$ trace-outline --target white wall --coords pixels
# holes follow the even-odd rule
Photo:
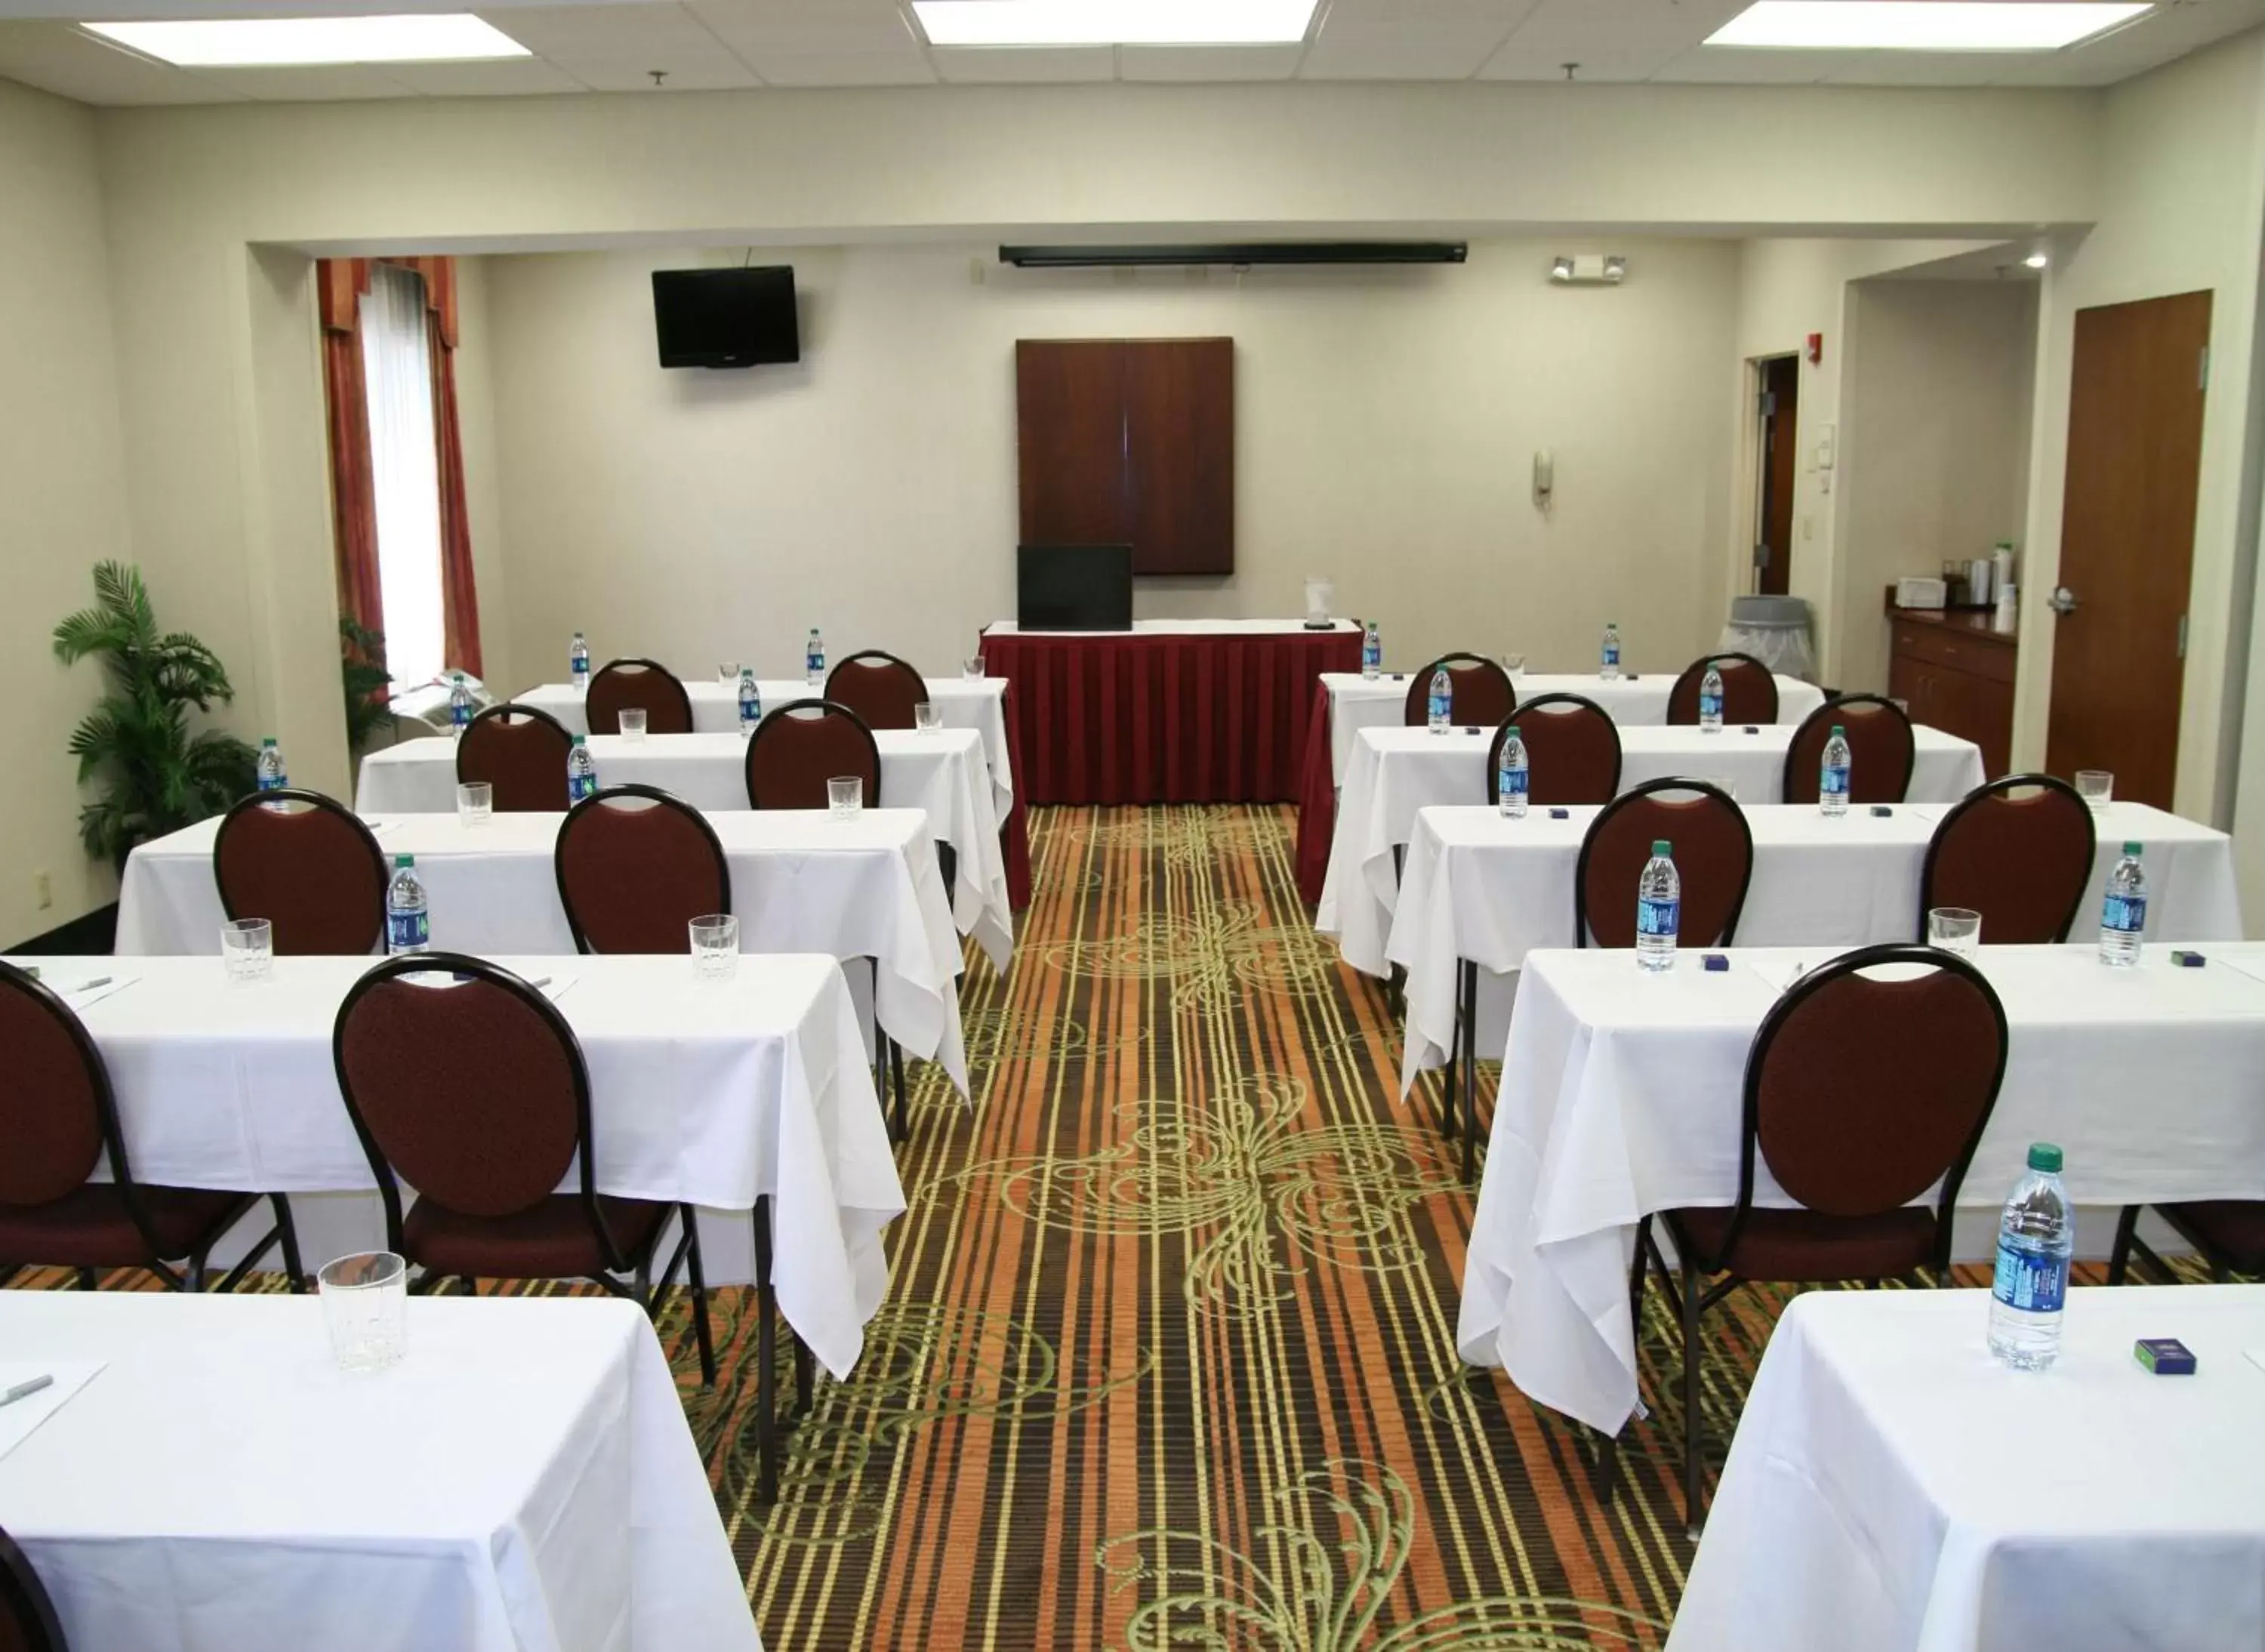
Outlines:
[[[0,695],[9,711],[0,728],[0,946],[39,934],[103,904],[115,892],[109,867],[88,861],[78,841],[76,761],[65,753],[66,738],[104,688],[95,663],[66,669],[52,655],[50,634],[58,619],[92,602],[90,567],[99,559],[132,557],[110,310],[110,265],[104,242],[94,116],[76,106],[0,80],[0,215],[6,251],[0,266],[0,548],[4,548],[7,600],[0,605]],[[36,906],[33,877],[42,870],[52,877],[53,906]],[[159,581],[160,617],[171,617],[173,592]]]
[[[1562,289],[1545,280],[1551,243],[1482,242],[1460,269],[1223,273],[1199,285],[1176,269],[1124,282],[1106,272],[1006,272],[980,246],[831,248],[776,254],[795,264],[805,330],[801,366],[717,374],[660,370],[654,362],[649,270],[701,260],[696,252],[535,255],[486,260],[514,659],[525,677],[556,679],[570,630],[586,629],[599,653],[648,653],[692,669],[732,658],[785,675],[813,622],[837,648],[885,645],[936,672],[954,666],[987,620],[1011,615],[1016,520],[1014,346],[1018,337],[1231,336],[1237,341],[1237,571],[1230,579],[1140,585],[1141,614],[1296,614],[1307,573],[1334,578],[1339,611],[1380,620],[1395,662],[1468,646],[1523,650],[1554,666],[1585,666],[1604,620],[1619,619],[1639,667],[1677,668],[1707,643],[1718,619],[1728,431],[1715,412],[1733,304],[1736,251],[1727,242],[1628,242],[1632,274],[1618,289]],[[1555,452],[1558,500],[1547,516],[1530,503],[1531,454]]]
[[[505,549],[506,525],[500,495],[495,418],[496,385],[492,354],[492,332],[488,297],[487,259],[466,256],[455,261],[459,337],[455,362],[459,426],[464,461],[467,512],[473,553],[475,583],[481,610],[484,676],[503,694],[518,683],[513,659],[511,589],[507,579]]]

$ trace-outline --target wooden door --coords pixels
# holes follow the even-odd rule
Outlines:
[[[1128,512],[1134,571],[1139,574],[1222,575],[1234,570],[1234,345],[1230,338],[1134,341],[1126,345],[1125,395]]]
[[[1788,592],[1794,528],[1794,487],[1797,464],[1798,357],[1784,356],[1760,362],[1760,471],[1756,551],[1757,593],[1781,596]]]
[[[1045,544],[1118,544],[1130,540],[1125,422],[1125,346],[1116,341],[1023,340],[1016,345],[1021,542]]]
[[[2065,777],[2083,768],[2114,771],[2116,796],[2169,808],[2174,788],[2211,302],[2204,292],[2080,310],[2076,317],[2057,608],[2047,767]]]

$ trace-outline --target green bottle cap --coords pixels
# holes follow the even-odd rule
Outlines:
[[[262,748],[274,748],[278,742],[274,737],[263,737],[261,743]]]
[[[2142,853],[2142,844],[2135,841],[2126,841],[2123,847],[2123,856],[2138,858]]]
[[[2063,1169],[2064,1158],[2062,1147],[2055,1144],[2043,1142],[2031,1144],[2028,1154],[2028,1167],[2033,1170],[2057,1174]]]
[[[1831,727],[1831,735],[1835,738],[1845,738],[1845,726],[1837,724]]]
[[[412,854],[397,854],[394,858],[394,863],[397,869],[409,869],[413,867],[414,858]]]
[[[1506,738],[1520,738],[1520,730],[1518,725],[1512,724],[1506,729]]]
[[[1671,852],[1671,843],[1665,840],[1654,841],[1650,850],[1654,856],[1668,856]]]
[[[572,746],[579,746],[584,745],[586,738],[583,734],[576,733],[571,737]]]

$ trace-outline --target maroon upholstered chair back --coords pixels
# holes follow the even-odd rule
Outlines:
[[[1575,893],[1577,946],[1634,947],[1638,880],[1656,840],[1668,840],[1681,883],[1679,945],[1696,948],[1731,943],[1751,877],[1753,854],[1750,826],[1734,799],[1704,781],[1670,778],[1646,782],[1612,802],[1591,823],[1577,861]]]
[[[1712,663],[1722,679],[1724,722],[1736,724],[1766,724],[1776,723],[1781,702],[1775,675],[1765,663],[1745,653],[1727,652],[1706,655],[1686,668],[1671,688],[1665,717],[1667,724],[1696,725],[1700,721],[1700,692],[1708,666]]]
[[[507,703],[485,709],[475,716],[458,744],[455,769],[459,782],[486,782],[493,787],[492,808],[505,812],[556,812],[567,805],[566,763],[572,740],[561,723],[538,709]]]
[[[1910,1203],[1948,1174],[1960,1177],[1995,1103],[2006,1059],[2006,1029],[2003,1011],[1987,982],[1963,960],[1904,943],[1870,949],[1834,960],[1793,986],[1766,1019],[1751,1052],[1746,1080],[1749,1161],[1755,1145],[1779,1187],[1809,1210],[1839,1218],[1883,1214]],[[1955,1179],[1945,1189],[1943,1209],[1956,1197]],[[1886,978],[1865,973],[1894,965]]]
[[[692,733],[694,725],[688,695],[682,682],[664,666],[648,659],[620,659],[610,661],[594,676],[585,696],[589,731],[593,734],[618,734],[620,711],[643,708],[646,711],[648,733]]]
[[[47,1590],[18,1545],[4,1531],[0,1531],[0,1652],[69,1652],[61,1626]]]
[[[1861,694],[1831,700],[1804,718],[1789,742],[1781,782],[1781,800],[1788,804],[1815,804],[1819,798],[1823,753],[1833,725],[1843,726],[1851,752],[1851,802],[1854,804],[1897,804],[1905,800],[1914,762],[1914,739],[1909,717],[1889,699]]]
[[[863,804],[880,806],[880,759],[871,730],[854,710],[829,701],[807,699],[783,703],[766,715],[749,742],[745,762],[749,805],[758,809],[821,809],[827,806],[827,781],[836,776],[858,775],[863,780]]]
[[[923,676],[912,665],[884,651],[868,650],[847,657],[835,666],[825,684],[825,699],[854,710],[870,729],[909,730],[915,726],[914,708],[929,697]]]
[[[688,923],[696,917],[730,912],[730,883],[726,860],[712,826],[695,808],[664,791],[646,786],[620,786],[601,791],[575,806],[560,827],[553,854],[557,884],[572,933],[580,951],[596,953],[683,953],[689,950]]]
[[[1488,802],[1497,803],[1499,753],[1510,723],[1518,724],[1529,761],[1529,803],[1545,806],[1609,803],[1619,790],[1622,753],[1618,730],[1609,715],[1592,701],[1569,694],[1545,694],[1524,703],[1497,731],[1486,763]]]
[[[2073,788],[2052,775],[2036,774],[2002,777],[1970,792],[1938,824],[1923,863],[1917,935],[1925,938],[1927,911],[1939,906],[1961,906],[1981,913],[1985,944],[2044,944],[2063,942],[2091,889],[2096,853],[2095,825],[2091,811]]]
[[[341,1090],[397,1225],[393,1175],[448,1210],[470,1216],[506,1216],[523,1211],[554,1192],[580,1148],[587,1154],[588,1089],[580,1052],[565,1024],[537,991],[495,966],[453,955],[437,953],[388,961],[371,971],[348,994],[335,1024],[333,1051]],[[448,970],[462,972],[453,982],[428,984]],[[401,979],[404,971],[419,972],[422,979]]]
[[[384,855],[368,827],[338,802],[313,791],[288,790],[249,796],[229,811],[215,836],[212,865],[223,911],[231,919],[268,919],[273,928],[273,949],[280,955],[361,955],[374,951],[383,935],[388,876]]]
[[[1497,662],[1476,654],[1457,653],[1438,658],[1411,675],[1403,710],[1404,726],[1422,726],[1427,724],[1429,685],[1435,670],[1446,667],[1451,682],[1451,718],[1458,726],[1482,726],[1500,722],[1508,717],[1515,703],[1515,692],[1507,672]]]
[[[102,1101],[106,1082],[99,1060],[76,1018],[60,998],[14,966],[0,962],[0,1204],[25,1206],[49,1204],[83,1187],[98,1165],[105,1142]]]

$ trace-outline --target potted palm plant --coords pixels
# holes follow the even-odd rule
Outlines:
[[[82,805],[79,829],[87,851],[121,868],[135,846],[222,811],[253,788],[256,753],[246,742],[215,729],[191,733],[188,713],[233,700],[233,688],[217,655],[193,635],[159,632],[151,600],[137,567],[106,560],[93,569],[96,604],[63,620],[54,630],[54,652],[67,666],[93,656],[101,660],[108,680],[102,699],[69,737],[69,751],[79,760],[79,782],[100,786],[100,795]]]

